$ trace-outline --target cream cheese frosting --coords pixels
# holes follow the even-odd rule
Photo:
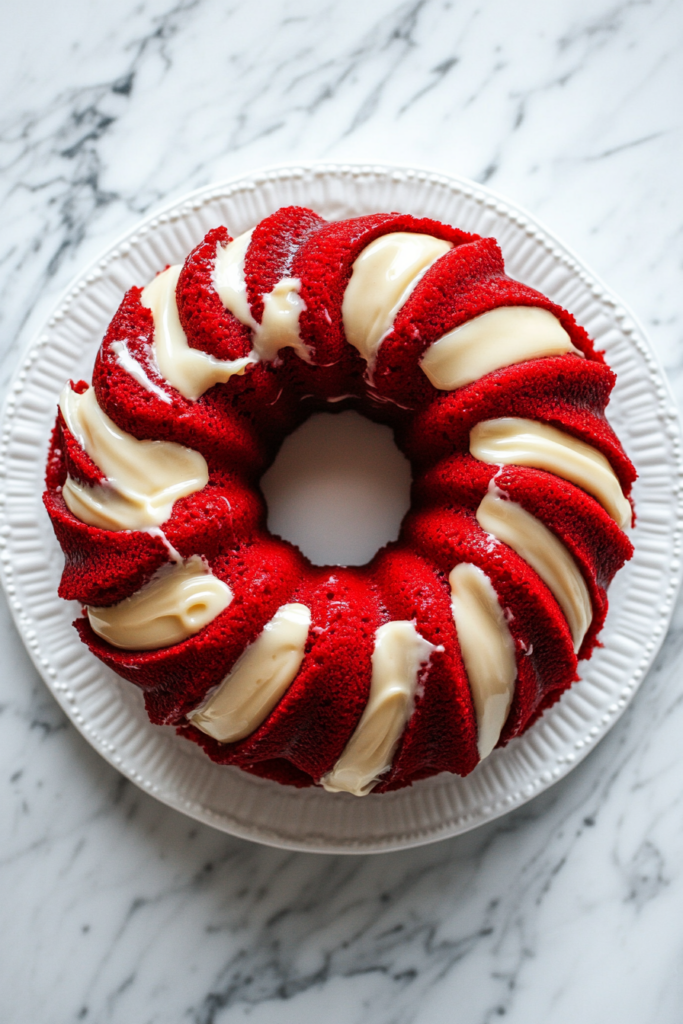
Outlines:
[[[572,638],[575,652],[579,650],[592,619],[592,608],[588,589],[579,568],[565,546],[545,525],[515,502],[509,501],[489,492],[483,498],[476,512],[476,518],[483,529],[516,551],[538,574],[556,599],[567,621]]]
[[[216,250],[216,257],[213,274],[214,287],[223,305],[227,309],[243,324],[254,330],[259,326],[252,315],[248,299],[244,265],[247,250],[251,241],[254,228],[241,234],[225,245],[218,243]]]
[[[148,377],[143,367],[130,352],[124,341],[116,341],[111,344],[111,349],[114,353],[118,364],[145,389],[166,403],[171,405],[171,396]]]
[[[200,350],[190,347],[180,321],[176,299],[176,289],[182,265],[174,265],[158,275],[142,292],[140,303],[151,310],[154,322],[154,355],[162,377],[186,399],[195,401],[211,387],[217,383],[226,382],[234,375],[243,374],[248,364],[255,360],[250,356],[228,361],[222,361]]]
[[[130,597],[111,607],[87,607],[87,615],[94,632],[114,646],[130,650],[154,650],[178,644],[198,632],[216,618],[232,601],[232,592],[228,585],[213,575],[197,555],[184,562],[163,567],[152,580]]]
[[[271,291],[263,296],[264,310],[261,324],[257,326],[252,340],[253,350],[260,360],[269,361],[274,359],[282,348],[292,347],[303,360],[310,361],[310,352],[301,340],[299,332],[299,315],[306,309],[305,304],[299,294],[302,282],[297,278],[282,278]]]
[[[220,742],[234,742],[251,734],[262,724],[292,683],[304,658],[305,647],[311,620],[310,610],[304,604],[292,603],[280,607],[274,616],[253,643],[247,647],[230,672],[205,702],[187,716],[196,727]]]
[[[586,443],[548,424],[526,419],[509,417],[479,422],[470,432],[470,452],[477,460],[496,465],[511,464],[549,471],[575,484],[593,496],[623,530],[631,523],[632,511],[614,471],[604,455]]]
[[[286,277],[277,282],[271,291],[263,295],[264,311],[260,325],[252,315],[248,299],[244,266],[246,254],[253,233],[253,229],[237,237],[226,245],[218,244],[213,276],[214,287],[223,305],[243,324],[252,329],[252,352],[249,357],[251,361],[269,361],[275,359],[281,348],[292,347],[303,360],[310,361],[310,351],[301,339],[299,329],[299,316],[306,307],[300,295],[301,281],[297,278]]]
[[[372,369],[379,346],[392,327],[397,314],[421,278],[433,263],[453,247],[453,243],[429,235],[406,232],[393,232],[381,236],[364,248],[353,264],[351,277],[345,290],[342,307],[343,324],[347,341],[357,349]]]
[[[68,429],[106,478],[104,483],[93,486],[86,485],[68,476],[63,488],[63,496],[68,508],[80,520],[90,525],[110,530],[142,530],[159,526],[170,517],[174,501],[202,489],[209,480],[207,463],[200,453],[173,442],[137,439],[119,428],[98,405],[93,387],[78,395],[68,384],[61,394],[59,404]]]
[[[366,796],[390,767],[400,738],[413,711],[420,670],[437,648],[422,637],[411,621],[392,621],[380,627],[376,632],[369,697],[366,706],[355,730],[332,770],[320,780],[323,787],[330,792],[347,792],[357,796]]]
[[[461,563],[452,570],[449,577],[451,590],[452,612],[462,656],[472,695],[478,730],[478,750],[481,760],[489,755],[497,743],[508,715],[513,696],[517,673],[514,642],[496,593],[488,576],[478,567],[470,563]]]
[[[420,362],[421,367],[434,387],[440,390],[453,390],[475,381],[489,372],[531,359],[572,353],[584,357],[582,353],[573,345],[568,334],[555,316],[545,309],[531,306],[502,306],[475,317],[439,338],[428,347]]]

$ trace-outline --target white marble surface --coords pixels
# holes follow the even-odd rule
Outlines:
[[[683,780],[683,613],[681,605],[660,657],[626,715],[592,755],[565,780],[527,807],[468,836],[402,854],[341,858],[282,853],[222,836],[167,809],[119,778],[68,724],[32,668],[2,603],[0,617],[4,669],[0,681],[3,828],[0,853],[2,907],[0,1019],[8,1024],[43,1021],[293,1024],[321,1018],[333,1024],[485,1024],[503,1018],[518,1024],[678,1024],[683,1014],[683,832],[680,791]],[[683,254],[683,215],[680,183],[683,8],[673,0],[488,3],[274,0],[235,5],[209,0],[123,0],[115,5],[96,0],[30,0],[6,16],[0,41],[3,231],[0,237],[0,314],[4,387],[34,331],[75,272],[152,206],[197,186],[274,162],[315,158],[420,164],[476,178],[525,206],[567,242],[630,304],[648,329],[680,400],[683,396],[680,268]]]

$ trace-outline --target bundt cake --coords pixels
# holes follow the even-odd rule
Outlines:
[[[144,288],[131,287],[112,320],[97,356],[91,382],[69,382],[62,393],[47,465],[46,506],[66,559],[59,594],[84,606],[75,628],[96,657],[142,690],[150,719],[201,745],[211,759],[283,783],[362,795],[393,790],[442,771],[467,775],[492,749],[523,733],[576,679],[577,660],[590,657],[605,619],[608,583],[632,552],[630,491],[636,472],[603,414],[616,378],[573,315],[506,274],[498,242],[430,220],[391,212],[328,223],[309,209],[289,206],[233,240],[224,226],[211,230],[180,266],[169,266]],[[397,539],[361,567],[315,566],[293,545],[269,533],[259,481],[285,436],[315,412],[353,409],[393,429],[397,445],[413,464],[412,504]]]

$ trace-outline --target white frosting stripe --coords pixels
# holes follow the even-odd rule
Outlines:
[[[74,515],[87,524],[110,530],[143,530],[161,525],[170,517],[174,501],[202,489],[208,481],[208,466],[201,454],[174,442],[139,440],[119,428],[99,407],[92,387],[80,396],[67,385],[60,398],[60,408],[70,431],[106,478],[106,483],[91,487],[68,477],[63,489],[64,500]]]
[[[482,570],[470,563],[461,563],[452,570],[449,577],[452,599],[452,612],[461,651],[472,694],[478,729],[478,750],[481,759],[488,756],[498,742],[511,705],[517,673],[514,643],[495,591],[490,580]]]
[[[217,244],[213,278],[214,287],[224,307],[234,315],[240,322],[254,330],[259,326],[252,315],[248,299],[245,275],[245,259],[254,228],[238,236],[226,245]]]
[[[146,390],[155,395],[163,402],[171,404],[171,396],[150,379],[142,366],[132,355],[123,341],[116,341],[111,344],[111,348],[119,365]]]
[[[592,619],[592,608],[589,593],[581,572],[566,548],[548,528],[518,504],[487,493],[482,500],[475,516],[483,529],[516,551],[538,574],[556,599],[566,618],[574,644],[574,651],[578,651]]]
[[[269,361],[275,358],[279,350],[286,347],[292,347],[302,359],[310,362],[310,351],[300,338],[299,327],[299,316],[306,307],[299,294],[301,283],[298,278],[284,278],[277,282],[271,291],[263,296],[264,310],[261,324],[253,318],[248,300],[245,273],[245,259],[254,229],[239,236],[225,246],[218,244],[213,277],[214,286],[223,306],[241,322],[252,329],[252,344],[251,361]]]
[[[589,445],[547,424],[522,418],[502,418],[480,422],[470,433],[470,452],[477,460],[496,465],[511,464],[549,471],[575,484],[594,496],[623,530],[630,523],[632,514],[630,504],[624,496],[616,474],[604,455]]]
[[[174,265],[158,275],[142,292],[141,304],[151,310],[154,321],[154,354],[162,377],[186,399],[195,401],[207,390],[217,383],[228,381],[235,374],[242,374],[249,363],[255,360],[250,356],[228,361],[221,361],[208,354],[189,346],[179,318],[176,300],[176,288],[182,265]]]
[[[410,621],[392,621],[377,629],[372,661],[372,674],[368,702],[353,734],[332,770],[320,780],[324,788],[331,792],[347,792],[357,796],[366,796],[390,767],[399,740],[412,713],[420,668],[437,648],[423,638]]]
[[[301,340],[299,332],[299,315],[306,307],[299,294],[302,282],[296,278],[285,278],[277,282],[271,291],[263,296],[264,310],[261,324],[255,330],[252,343],[254,352],[260,360],[267,361],[274,359],[281,348],[292,347],[302,359],[310,362],[311,356],[308,348]]]
[[[232,601],[232,593],[228,585],[213,576],[198,556],[193,556],[187,562],[165,567],[147,584],[130,597],[111,607],[88,607],[87,614],[94,632],[114,646],[130,650],[153,650],[177,644],[198,632],[216,618]]]
[[[583,356],[573,345],[567,333],[555,316],[540,307],[506,306],[496,308],[470,320],[449,332],[429,346],[419,364],[434,387],[441,390],[453,390],[473,382],[495,370],[531,359],[573,353]]]
[[[251,734],[262,724],[292,683],[299,670],[305,651],[305,646],[311,621],[310,609],[301,604],[294,603],[282,606],[253,643],[247,647],[229,674],[205,703],[188,715],[192,724],[220,742],[234,742]]]
[[[453,247],[452,243],[428,235],[405,232],[393,232],[381,236],[364,248],[354,263],[350,280],[345,291],[342,307],[343,324],[347,341],[357,349],[372,369],[378,348],[391,329],[396,316],[419,281],[433,263]]]

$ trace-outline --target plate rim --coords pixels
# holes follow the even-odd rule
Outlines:
[[[14,405],[40,336],[57,322],[74,299],[122,247],[158,223],[183,217],[183,212],[239,189],[252,190],[269,181],[302,177],[308,174],[361,177],[365,175],[388,178],[399,176],[447,188],[507,216],[525,230],[527,234],[548,246],[588,277],[595,297],[613,308],[615,317],[632,322],[634,330],[628,332],[664,393],[672,412],[667,411],[673,449],[678,441],[677,471],[680,479],[683,475],[680,414],[667,377],[642,325],[630,308],[567,246],[537,218],[493,189],[459,176],[424,167],[389,163],[341,163],[322,161],[273,164],[189,191],[154,208],[131,228],[122,233],[72,278],[49,314],[21,351],[3,403],[2,416],[3,437],[0,458],[4,469],[7,432],[14,415]],[[0,575],[12,618],[24,645],[40,676],[75,727],[104,759],[143,790],[174,809],[225,832],[276,848],[325,853],[374,853],[416,847],[461,834],[497,818],[529,801],[565,776],[589,754],[623,714],[644,679],[666,636],[683,576],[683,565],[669,569],[670,600],[662,619],[663,628],[639,664],[640,674],[598,735],[590,738],[564,770],[533,787],[532,791],[508,806],[498,805],[474,820],[417,834],[394,835],[385,841],[355,839],[341,845],[311,834],[296,842],[260,826],[248,826],[235,819],[228,821],[206,805],[158,790],[125,762],[90,727],[70,701],[66,691],[56,685],[31,644],[21,614],[21,604],[13,598],[7,560],[1,560]],[[678,536],[683,525],[683,512],[679,495],[675,525]],[[7,528],[4,504],[0,512],[0,533]],[[373,798],[391,803],[394,793]],[[278,784],[257,780],[270,788]]]

